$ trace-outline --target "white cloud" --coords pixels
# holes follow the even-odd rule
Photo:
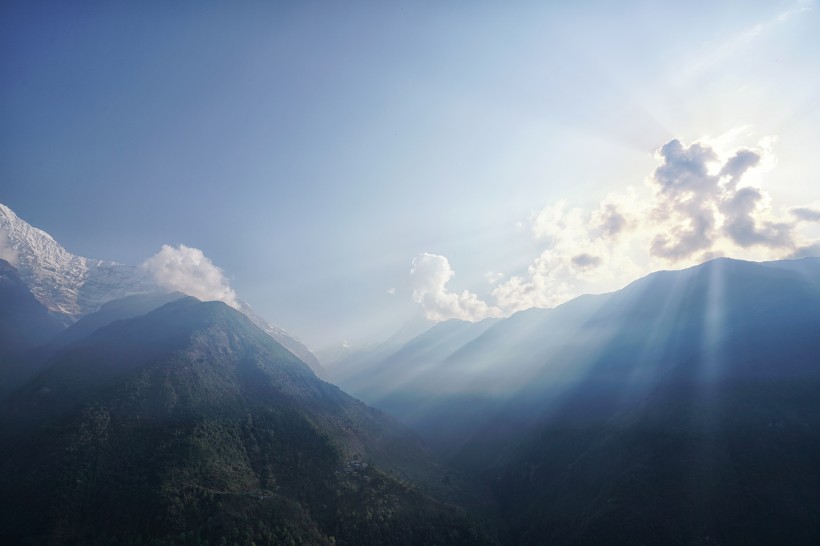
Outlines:
[[[411,272],[413,287],[413,299],[422,305],[427,319],[435,321],[440,321],[453,318],[469,321],[475,321],[494,316],[501,316],[501,311],[495,307],[489,306],[475,294],[465,290],[460,293],[448,291],[447,285],[454,273],[446,257],[428,253],[421,253],[413,259]]]
[[[532,307],[552,307],[584,292],[616,289],[636,275],[639,270],[632,259],[629,247],[634,241],[638,215],[646,214],[644,202],[636,197],[631,188],[623,195],[609,195],[597,208],[590,212],[577,208],[570,208],[564,200],[548,206],[532,218],[533,235],[544,243],[544,248],[523,274],[513,276],[493,289],[491,294],[505,314]]]
[[[391,295],[391,296],[396,294],[396,288],[394,287],[392,287],[386,290],[387,294]]]
[[[659,165],[647,179],[644,189],[627,188],[623,193],[612,193],[592,209],[572,207],[564,201],[553,203],[534,215],[529,222],[533,235],[542,245],[542,250],[525,271],[495,286],[491,293],[495,301],[487,303],[467,291],[459,294],[447,292],[445,285],[454,274],[445,257],[424,254],[414,260],[414,271],[424,268],[426,283],[414,291],[416,301],[423,303],[431,320],[469,317],[471,321],[488,316],[506,315],[531,307],[553,307],[583,293],[598,293],[618,289],[639,277],[661,268],[686,267],[720,256],[751,260],[768,260],[817,254],[820,244],[814,227],[820,218],[820,208],[814,205],[788,209],[774,204],[766,191],[752,185],[777,163],[772,150],[773,137],[766,137],[753,147],[731,147],[731,140],[744,135],[744,128],[713,141],[704,140],[687,145],[673,139],[657,151]]]
[[[168,245],[163,245],[162,249],[156,254],[143,262],[142,267],[148,271],[159,286],[168,290],[179,291],[205,301],[221,300],[236,309],[240,306],[235,292],[231,287],[222,270],[211,262],[201,250],[181,245],[176,248]]]
[[[497,283],[504,277],[504,273],[494,272],[491,271],[484,274],[484,276],[489,284],[493,285]]]
[[[6,260],[8,262],[13,266],[17,266],[17,251],[11,244],[10,237],[5,229],[0,229],[0,259]]]

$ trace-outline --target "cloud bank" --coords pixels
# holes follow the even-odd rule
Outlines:
[[[756,147],[745,147],[722,153],[708,142],[696,142],[686,145],[676,138],[662,146],[656,153],[658,165],[641,187],[630,187],[619,193],[612,193],[592,209],[571,207],[564,201],[553,202],[530,219],[531,234],[543,245],[541,251],[523,273],[510,276],[492,290],[490,303],[467,291],[457,293],[448,291],[446,285],[454,274],[446,257],[424,254],[417,256],[413,263],[414,277],[419,282],[413,296],[431,320],[454,318],[474,320],[492,316],[505,316],[530,307],[552,307],[581,294],[615,290],[642,276],[658,269],[687,267],[720,256],[752,260],[764,260],[819,255],[820,243],[816,236],[816,225],[820,220],[820,206],[789,208],[774,205],[770,196],[762,189],[750,184],[775,163],[766,138]],[[815,226],[813,239],[803,226]]]
[[[164,244],[159,252],[145,261],[142,266],[152,277],[159,286],[170,291],[179,291],[205,301],[222,301],[235,308],[240,308],[236,293],[231,287],[223,271],[212,263],[201,250],[181,245],[174,247]]]

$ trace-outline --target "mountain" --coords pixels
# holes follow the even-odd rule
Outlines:
[[[820,544],[820,263],[820,257],[759,263],[719,259],[682,271],[659,271],[610,294],[581,297],[553,309],[530,309],[504,319],[472,323],[448,320],[413,336],[341,356],[327,372],[345,388],[412,427],[417,437],[391,418],[322,381],[299,357],[300,347],[274,341],[284,334],[241,304],[240,312],[223,304],[149,291],[110,301],[64,329],[44,307],[9,263],[0,261],[0,381],[18,388],[0,395],[0,540],[16,544],[497,544],[527,546],[545,544]],[[30,280],[80,303],[79,293],[56,272],[65,259],[38,234],[17,226],[34,243],[11,237],[13,249],[26,247],[39,257],[12,256],[19,265],[39,261],[51,269]]]
[[[472,464],[491,481],[518,544],[659,543],[718,544],[816,544],[820,536],[820,396],[820,260],[758,264],[720,259],[686,271],[657,273],[609,296],[571,335],[591,345],[587,352],[565,345],[551,353],[559,362],[544,360],[542,368],[505,408],[484,424],[455,457],[466,464]],[[501,445],[488,439],[497,428],[513,428],[519,422],[519,429]],[[482,449],[494,457],[474,457]],[[521,414],[530,416],[523,427]]]
[[[0,204],[0,232],[5,232],[16,255],[17,268],[22,279],[41,303],[57,316],[64,317],[67,324],[81,316],[97,310],[105,302],[131,294],[156,290],[155,286],[143,269],[110,261],[93,260],[71,254],[56,242],[51,236],[20,219],[10,208]]]
[[[168,303],[188,297],[180,292],[165,293],[159,292],[132,295],[105,303],[96,311],[80,318],[52,339],[41,350],[47,356],[52,356],[56,351],[88,336],[100,329],[116,321],[138,317],[146,314]]]
[[[403,402],[424,393],[428,405],[461,397],[481,396],[502,406],[515,399],[520,406],[525,399],[540,403],[546,395],[556,394],[591,376],[596,378],[629,376],[634,390],[645,390],[654,385],[671,365],[728,336],[760,336],[757,331],[790,324],[799,332],[814,325],[818,312],[813,306],[820,283],[820,257],[800,260],[758,263],[721,259],[682,271],[663,271],[648,276],[615,293],[580,297],[554,309],[530,309],[491,324],[479,331],[480,325],[464,324],[461,328],[479,334],[445,343],[451,322],[440,324],[389,356],[371,364],[360,375],[345,377],[341,384],[364,399],[403,417]],[[398,381],[387,375],[383,381],[373,380],[386,370],[417,370]],[[423,354],[424,369],[419,369],[418,357],[407,349],[415,346],[436,348]]]
[[[418,440],[393,420],[316,377],[308,367],[240,313],[220,302],[202,302],[185,296],[143,315],[113,322],[58,350],[43,373],[0,404],[4,419],[0,427],[0,539],[3,543],[92,544],[221,544],[226,542],[266,544],[488,544],[493,542],[453,501],[463,495]]]
[[[44,314],[59,327],[56,333],[52,330],[46,335],[41,335],[35,343],[30,343],[24,351],[18,352],[15,358],[14,373],[5,384],[5,388],[0,394],[1,399],[46,369],[50,365],[50,360],[57,352],[74,342],[84,338],[100,328],[117,321],[143,315],[169,302],[185,297],[181,292],[168,293],[139,294],[108,302],[98,311],[82,317],[76,322],[66,327],[31,296]],[[15,322],[20,320],[19,314],[10,308],[11,320]],[[30,325],[24,330],[30,332]]]
[[[390,355],[409,341],[433,327],[435,324],[419,314],[406,321],[394,334],[384,341],[356,345],[350,344],[346,340],[336,345],[332,345],[317,352],[317,356],[327,371],[327,376],[335,381],[337,377],[344,377],[366,367],[362,365],[362,361],[375,361]]]
[[[16,265],[20,276],[38,300],[51,312],[67,325],[88,314],[96,311],[107,302],[136,294],[155,293],[164,290],[156,284],[144,268],[110,261],[94,260],[74,255],[67,251],[45,232],[30,225],[20,218],[7,206],[0,204],[0,237],[5,233],[9,241],[8,247],[14,254]],[[324,371],[316,358],[307,347],[284,331],[257,315],[247,303],[239,301],[239,309],[268,334],[309,365],[317,374],[322,375]]]
[[[449,320],[435,325],[396,348],[388,343],[368,353],[348,356],[344,363],[338,363],[330,377],[343,388],[355,396],[368,399],[375,404],[412,384],[416,378],[423,375],[438,365],[448,356],[467,343],[478,337],[492,326],[497,320],[493,318],[474,323],[457,320]],[[385,350],[393,350],[386,355]],[[358,356],[358,363],[354,360]]]
[[[63,329],[62,323],[50,314],[36,299],[19,276],[16,269],[5,260],[0,259],[0,399],[11,390],[22,383],[28,372],[24,356],[26,352],[48,340]]]
[[[305,345],[282,329],[269,323],[267,320],[256,314],[248,304],[240,300],[239,303],[239,311],[246,315],[253,323],[305,363],[318,376],[324,378],[327,374],[323,366],[314,354]]]
[[[776,544],[811,545],[820,541],[820,438],[817,433],[820,428],[820,382],[816,377],[724,381],[709,385],[673,378],[627,409],[597,406],[595,398],[614,396],[612,391],[591,389],[564,397],[561,410],[526,431],[520,431],[506,449],[491,448],[494,460],[486,456],[472,468],[490,482],[513,537],[511,544]],[[464,450],[454,458],[470,466],[478,461]],[[779,359],[769,356],[757,362],[777,367]],[[471,440],[465,449],[476,450],[482,443]],[[688,364],[699,365],[709,360],[701,356]]]
[[[553,309],[525,311],[499,321],[459,347],[449,346],[433,359],[434,365],[398,385],[366,383],[371,395],[364,398],[400,417],[436,447],[453,465],[482,476],[500,508],[510,534],[509,544],[817,544],[820,538],[820,348],[820,258],[759,263],[720,259],[687,270],[657,272],[611,294],[582,297]],[[383,363],[394,368],[403,366],[398,351]]]

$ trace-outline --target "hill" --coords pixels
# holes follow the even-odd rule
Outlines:
[[[301,543],[310,544],[431,544],[445,537],[447,544],[491,543],[483,531],[463,511],[447,502],[460,494],[421,443],[396,422],[319,379],[305,365],[239,313],[222,303],[183,298],[169,303],[145,315],[112,323],[61,349],[49,363],[46,371],[5,401],[1,409],[6,417],[0,436],[0,532],[5,543],[106,544],[116,538],[120,543],[137,544]]]

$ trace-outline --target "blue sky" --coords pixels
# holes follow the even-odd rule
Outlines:
[[[202,2],[90,2],[82,3],[4,2],[0,9],[0,176],[0,201],[80,255],[140,264],[168,244],[200,248],[225,274],[233,289],[262,315],[318,348],[343,339],[359,342],[388,335],[415,313],[438,319],[504,315],[530,305],[553,305],[580,292],[614,289],[652,269],[682,267],[718,254],[764,260],[806,253],[820,237],[812,212],[820,210],[817,153],[820,148],[820,15],[818,2],[624,2],[349,2]],[[698,163],[717,173],[741,149],[751,150],[759,159],[737,180],[759,192],[746,209],[727,179],[703,177],[701,185],[722,189],[694,196],[713,220],[710,233],[673,260],[667,258],[691,227],[693,209],[665,189],[655,169]],[[609,241],[595,227],[610,204],[625,218],[626,234]],[[660,148],[678,138],[682,153],[664,157]],[[696,155],[696,143],[713,153]],[[745,239],[735,235],[752,222]]]

